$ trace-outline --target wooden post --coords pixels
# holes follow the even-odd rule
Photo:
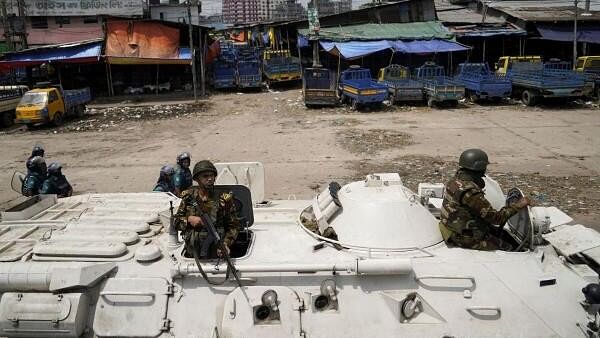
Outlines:
[[[156,67],[156,83],[155,94],[158,95],[159,93],[159,64],[157,64]]]
[[[200,58],[200,78],[201,84],[200,82],[201,90],[201,96],[205,96],[206,94],[205,81],[205,63],[206,49],[207,39],[205,33],[204,35],[201,28],[199,28],[199,36]]]

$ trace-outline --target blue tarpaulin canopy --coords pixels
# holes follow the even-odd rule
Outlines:
[[[536,28],[540,34],[542,39],[556,41],[573,41],[573,26],[560,26],[550,25],[536,24]],[[600,25],[595,25],[593,26],[579,26],[577,32],[577,39],[579,42],[596,43],[600,43]]]
[[[38,48],[18,52],[14,53],[6,54],[0,64],[11,67],[30,66],[46,63],[58,62],[69,63],[89,63],[98,61],[101,53],[102,46],[102,42],[98,42],[70,44],[66,45]]]
[[[441,39],[434,39],[432,40],[420,40],[404,41],[400,40],[392,41],[388,40],[370,41],[326,42],[328,41],[320,41],[321,47],[328,52],[342,57],[346,59],[353,59],[365,56],[383,50],[389,49],[395,52],[406,53],[429,53],[444,52],[461,51],[469,49],[469,47],[453,41]]]

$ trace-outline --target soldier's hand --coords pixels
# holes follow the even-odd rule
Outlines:
[[[220,248],[217,248],[216,253],[219,258],[226,256],[224,255],[229,255],[230,251],[228,247],[226,246],[224,246],[225,252]]]
[[[522,197],[522,198],[512,205],[518,209],[521,209],[532,204],[531,200],[527,197]]]
[[[195,216],[188,216],[188,223],[194,227],[199,227],[204,226],[203,222],[201,217]]]

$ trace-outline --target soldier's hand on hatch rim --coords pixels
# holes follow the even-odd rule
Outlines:
[[[188,216],[188,223],[194,227],[200,227],[204,225],[202,221],[201,217],[195,216]]]
[[[217,248],[216,253],[218,257],[222,257],[226,255],[224,254],[222,249],[221,248]],[[230,252],[229,248],[225,246],[226,254],[228,255]]]
[[[528,197],[524,197],[522,198],[512,205],[518,209],[521,209],[527,206],[531,206],[532,204],[531,200]]]

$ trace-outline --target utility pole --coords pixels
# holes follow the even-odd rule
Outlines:
[[[573,40],[573,69],[576,69],[577,59],[577,28],[578,8],[578,0],[574,0],[574,28],[573,35],[574,33]]]
[[[4,33],[5,40],[10,51],[14,51],[13,41],[12,36],[12,31],[10,31],[6,7],[6,0],[3,0],[0,2],[2,18]]]
[[[192,62],[192,78],[193,84],[194,102],[198,101],[197,92],[196,67],[195,54],[193,42],[193,32],[191,12],[191,0],[187,0],[187,11],[188,21],[189,43],[190,47]]]

